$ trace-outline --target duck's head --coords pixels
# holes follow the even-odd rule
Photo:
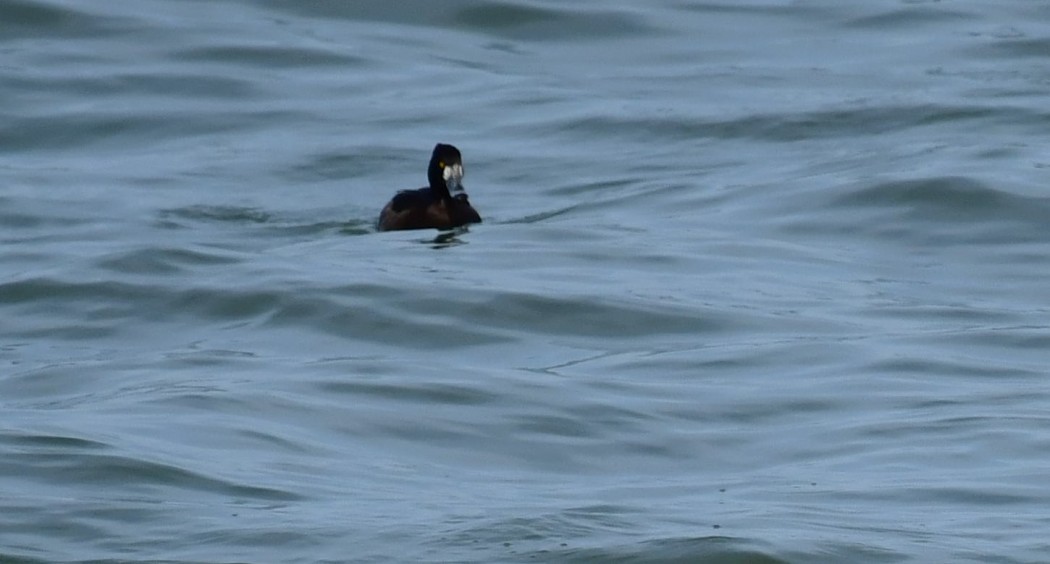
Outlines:
[[[451,145],[439,143],[435,146],[428,169],[428,179],[430,188],[440,191],[441,195],[450,198],[458,193],[463,193],[462,179],[465,173],[460,152],[457,148]]]

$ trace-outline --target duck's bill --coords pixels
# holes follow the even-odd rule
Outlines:
[[[443,177],[450,192],[450,193],[463,192],[462,181],[465,172],[462,164],[451,164],[453,165],[446,166],[443,171]]]

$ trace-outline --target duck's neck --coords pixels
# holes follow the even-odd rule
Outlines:
[[[452,199],[451,194],[443,180],[437,183],[431,183],[430,188],[431,192],[440,200],[448,201]]]
[[[428,177],[429,187],[432,193],[439,199],[447,201],[451,199],[451,195],[444,178],[440,167],[435,166],[432,162],[428,170]]]

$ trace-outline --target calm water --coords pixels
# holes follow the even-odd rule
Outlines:
[[[889,563],[1050,561],[1050,151],[1050,4],[1030,0],[380,1],[3,0],[0,17],[0,562],[536,562]],[[372,222],[394,190],[422,186],[430,150],[438,140],[459,145],[467,164],[466,186],[486,222],[445,238],[432,231],[375,233]]]

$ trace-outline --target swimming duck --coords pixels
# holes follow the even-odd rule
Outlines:
[[[415,190],[400,190],[381,211],[378,222],[379,231],[422,229],[431,228],[445,230],[483,221],[478,213],[470,204],[461,182],[465,174],[460,151],[453,145],[438,143],[433,150],[428,169],[429,186]]]

